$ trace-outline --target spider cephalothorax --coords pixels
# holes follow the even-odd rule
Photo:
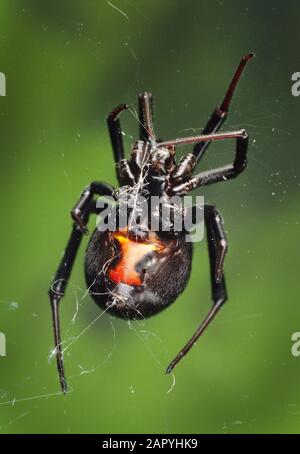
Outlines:
[[[218,132],[226,117],[232,96],[247,61],[252,59],[253,53],[243,57],[234,74],[223,101],[209,118],[202,135],[160,142],[155,136],[152,118],[152,95],[146,92],[139,95],[139,110],[140,138],[133,144],[129,159],[125,159],[119,115],[129,107],[123,103],[112,111],[107,120],[115,161],[119,186],[118,190],[105,183],[93,182],[86,188],[72,211],[73,229],[63,257],[49,291],[53,318],[57,365],[62,389],[65,393],[67,388],[65,379],[58,312],[59,303],[64,294],[76,255],[84,233],[88,234],[87,225],[90,213],[100,214],[104,217],[93,233],[87,248],[85,260],[85,272],[89,293],[100,307],[120,317],[130,319],[144,318],[159,312],[173,302],[186,286],[191,271],[192,255],[192,245],[186,238],[185,220],[189,216],[194,219],[199,208],[195,205],[186,210],[178,200],[195,188],[237,177],[246,167],[248,139],[246,131]],[[169,373],[194,344],[227,299],[223,267],[227,244],[220,214],[213,205],[204,204],[204,219],[206,227],[210,262],[213,306],[205,319],[188,342],[166,369]],[[226,166],[192,175],[211,141],[234,138],[236,145],[235,158],[231,164]],[[104,206],[95,202],[95,196],[109,196],[115,205],[113,222],[111,213],[104,215]],[[176,147],[185,144],[194,144],[192,151],[176,162]],[[153,204],[159,198],[159,203]]]

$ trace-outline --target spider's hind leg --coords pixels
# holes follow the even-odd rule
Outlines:
[[[170,373],[178,363],[188,352],[208,326],[227,299],[227,295],[223,267],[225,257],[227,249],[227,243],[221,216],[215,207],[211,205],[205,205],[205,220],[207,232],[208,248],[210,261],[211,277],[212,292],[213,306],[202,323],[195,332],[191,338],[169,365],[166,372]],[[195,205],[192,209],[198,209]]]
[[[88,222],[90,214],[99,212],[93,199],[94,194],[103,195],[112,195],[113,187],[104,183],[94,182],[83,192],[79,201],[74,208],[72,215],[75,221],[66,248],[49,290],[49,294],[52,312],[55,346],[55,351],[61,388],[64,393],[67,391],[67,386],[64,369],[63,355],[63,351],[61,343],[59,313],[59,304],[66,291],[67,286],[83,235],[86,231],[86,225]]]
[[[69,278],[82,240],[83,234],[74,222],[68,243],[49,290],[49,294],[52,313],[54,336],[55,352],[60,383],[62,392],[67,393],[67,384],[64,370],[63,353],[60,332],[59,309],[59,304],[65,293]],[[88,220],[90,211],[86,210],[83,217],[86,223]]]
[[[112,196],[114,189],[111,185],[105,183],[97,182],[92,182],[89,186],[85,188],[81,195],[79,200],[74,207],[71,212],[71,216],[78,227],[84,234],[88,234],[88,230],[86,226],[87,222],[84,218],[84,214],[89,208],[94,195],[105,196]]]

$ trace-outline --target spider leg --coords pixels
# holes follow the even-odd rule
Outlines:
[[[123,141],[121,125],[120,126],[119,114],[130,107],[126,104],[120,104],[111,112],[107,118],[107,124],[109,131],[109,133],[113,150],[115,163],[118,164],[125,157]],[[118,166],[116,168],[118,181],[121,183],[121,179],[120,172]]]
[[[213,133],[218,131],[225,120],[228,114],[229,107],[234,93],[240,78],[247,63],[250,60],[254,57],[254,53],[250,53],[242,57],[242,58],[237,68],[229,85],[224,98],[220,105],[215,109],[208,121],[203,131],[203,134],[208,134]],[[197,162],[201,159],[205,151],[211,142],[207,142],[205,143],[201,142],[194,145],[193,153],[196,158]]]
[[[229,85],[224,98],[220,105],[214,110],[207,123],[203,131],[204,135],[215,133],[219,130],[227,117],[231,101],[234,93],[247,62],[253,58],[254,54],[250,53],[242,57],[242,58],[237,68]],[[203,142],[202,141],[195,144],[192,153],[189,153],[183,157],[179,163],[177,168],[173,175],[173,179],[182,179],[187,173],[190,174],[196,166],[199,161],[203,156],[211,141]]]
[[[60,383],[62,392],[67,393],[67,384],[64,369],[63,354],[61,342],[59,314],[59,303],[65,293],[67,285],[76,257],[83,235],[82,231],[74,224],[72,230],[69,240],[62,259],[57,270],[54,278],[49,290],[49,294],[51,306],[53,323],[54,335],[55,352]],[[89,212],[85,212],[84,218],[86,222],[89,216]]]
[[[247,164],[248,136],[245,130],[241,130],[233,133],[220,133],[215,135],[218,139],[225,138],[236,138],[236,148],[234,160],[232,164],[202,172],[182,183],[172,188],[171,193],[178,195],[184,195],[190,191],[199,187],[200,186],[204,186],[218,182],[223,181],[237,177],[245,168]]]
[[[62,392],[66,393],[67,389],[67,385],[65,376],[63,358],[63,353],[61,344],[59,314],[59,305],[60,301],[65,294],[66,289],[83,235],[83,231],[75,221],[63,257],[59,265],[49,290],[49,294],[51,306],[54,332],[55,351],[59,376]],[[78,207],[76,213],[79,217],[80,221],[84,227],[88,221],[90,213],[95,213],[99,212],[92,197],[95,194],[103,195],[112,194],[113,188],[108,185],[101,183],[92,183],[87,190],[83,192],[82,196],[76,207]]]
[[[153,127],[153,101],[152,94],[148,92],[144,92],[139,94],[139,111],[140,133],[140,140],[152,141],[156,141],[156,139]]]
[[[106,195],[110,196],[114,193],[114,188],[107,184],[99,182],[93,182],[86,188],[85,188],[81,195],[79,200],[74,207],[71,212],[71,216],[83,234],[88,234],[88,230],[86,226],[86,222],[84,218],[83,214],[89,206],[95,194],[102,196]]]
[[[195,332],[191,338],[169,365],[166,371],[168,374],[173,370],[178,363],[188,352],[203,333],[227,299],[226,288],[223,267],[225,257],[227,249],[227,243],[225,233],[223,228],[221,216],[215,207],[211,205],[205,205],[205,220],[207,232],[208,247],[210,262],[211,279],[213,306],[202,323]],[[195,205],[193,208],[198,209]]]

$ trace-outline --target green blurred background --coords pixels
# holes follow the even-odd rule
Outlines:
[[[252,433],[300,431],[300,359],[291,355],[291,334],[300,330],[299,271],[299,241],[300,141],[299,126],[300,100],[291,95],[291,74],[300,70],[299,43],[300,2],[264,1],[94,0],[16,1],[0,0],[0,69],[7,77],[7,96],[0,99],[1,167],[1,260],[0,329],[7,337],[7,357],[0,357],[0,430],[5,433]],[[241,56],[250,51],[256,52],[256,58],[247,68],[238,89],[224,130],[246,127],[250,135],[249,166],[239,179],[205,189],[201,194],[218,205],[224,216],[230,246],[226,266],[229,301],[211,327],[176,370],[174,379],[164,374],[165,367],[190,336],[211,305],[207,247],[203,242],[196,246],[192,276],[187,289],[168,310],[145,322],[128,324],[103,314],[66,352],[66,370],[71,390],[67,396],[60,395],[55,361],[48,361],[53,342],[47,290],[67,240],[71,224],[69,212],[84,186],[96,179],[116,184],[113,161],[104,118],[117,103],[126,102],[135,105],[140,90],[151,90],[155,97],[155,126],[160,137],[171,138],[200,131],[209,115],[220,100]],[[73,272],[67,295],[60,308],[64,342],[69,342],[83,331],[101,312],[86,294],[83,273],[85,241]],[[211,146],[201,166],[207,168],[228,163],[233,157],[233,144],[221,142]],[[137,120],[129,113],[122,116],[127,151],[137,134]]]

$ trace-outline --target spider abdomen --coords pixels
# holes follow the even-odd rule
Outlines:
[[[160,311],[170,305],[185,288],[191,271],[192,251],[192,243],[186,242],[183,234],[176,238],[159,235],[153,232],[149,232],[146,238],[132,238],[127,230],[114,232],[107,231],[101,232],[96,229],[93,234],[86,251],[85,266],[85,273],[88,289],[95,302],[102,308],[121,318],[136,319],[146,318]]]

